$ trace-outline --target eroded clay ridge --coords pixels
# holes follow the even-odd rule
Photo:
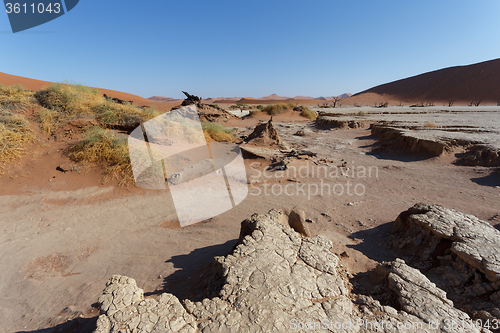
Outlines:
[[[500,322],[500,231],[494,228],[486,221],[482,221],[474,216],[465,214],[436,205],[417,204],[408,210],[400,214],[396,220],[393,227],[394,236],[391,242],[393,247],[398,250],[398,254],[404,257],[409,264],[424,271],[430,279],[447,292],[447,296],[454,302],[455,306],[465,311],[474,318],[485,322],[490,321]]]
[[[439,156],[446,150],[458,146],[464,147],[466,151],[456,162],[462,165],[493,167],[500,166],[500,150],[497,145],[490,144],[481,139],[466,133],[450,131],[443,129],[409,128],[401,127],[394,123],[374,123],[370,126],[372,134],[378,136],[382,151],[385,147],[400,149],[408,153],[413,154],[431,156]]]
[[[265,215],[255,215],[242,222],[241,240],[232,253],[224,257],[215,257],[221,268],[224,283],[218,297],[197,302],[187,300],[181,301],[171,294],[165,293],[155,298],[144,299],[143,292],[132,278],[114,275],[108,282],[99,301],[102,314],[98,319],[96,333],[123,332],[289,332],[297,331],[318,332],[440,332],[490,332],[486,329],[466,326],[470,319],[466,313],[456,308],[443,290],[439,288],[416,269],[410,267],[401,260],[383,264],[386,274],[386,283],[398,298],[401,310],[382,304],[368,296],[358,296],[351,294],[350,275],[343,268],[338,257],[331,251],[332,242],[324,236],[304,237],[288,225],[290,219],[280,210],[273,210]]]
[[[379,147],[375,149],[379,151],[392,150],[399,150],[408,154],[435,157],[458,146],[467,150],[457,158],[456,163],[463,165],[493,167],[500,166],[500,144],[499,113],[497,109],[478,111],[468,110],[464,111],[456,110],[437,110],[430,108],[423,110],[415,110],[419,108],[406,109],[402,107],[395,107],[394,111],[379,112],[369,109],[365,111],[336,113],[321,112],[314,124],[320,128],[361,128],[370,127],[372,135],[379,137]]]

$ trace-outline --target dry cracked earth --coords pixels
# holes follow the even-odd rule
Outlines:
[[[272,170],[274,152],[267,150],[247,155],[245,161],[249,183],[249,196],[235,208],[209,220],[182,228],[176,222],[176,214],[168,191],[144,191],[115,195],[116,189],[110,186],[96,186],[73,191],[57,191],[57,180],[44,187],[31,187],[19,194],[0,197],[2,228],[0,269],[2,273],[0,319],[2,332],[92,332],[113,332],[126,327],[132,332],[290,331],[304,323],[328,319],[330,323],[362,320],[366,323],[422,323],[427,331],[455,332],[453,322],[444,321],[444,314],[460,322],[462,331],[486,331],[485,325],[467,330],[468,319],[493,322],[499,315],[498,286],[494,264],[483,265],[483,258],[498,259],[498,252],[480,254],[478,250],[498,233],[500,221],[500,175],[494,166],[460,166],[453,163],[466,151],[466,147],[454,146],[433,157],[405,152],[405,146],[385,146],[366,124],[353,128],[319,127],[313,122],[275,122],[276,131],[287,146],[302,153],[287,159],[287,170]],[[437,216],[436,221],[465,221],[487,227],[484,238],[471,244],[462,242],[467,236],[455,234],[463,226],[443,227],[417,217],[424,214]],[[394,222],[401,213],[421,202],[438,206],[417,206],[417,211]],[[289,222],[292,211],[301,216],[299,226]],[[238,134],[246,137],[254,127],[241,127]],[[359,325],[344,330],[355,332],[369,329]],[[462,213],[474,215],[483,223],[463,217]],[[246,229],[240,223],[248,218]]]

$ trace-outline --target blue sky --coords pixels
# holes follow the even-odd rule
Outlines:
[[[247,96],[260,97],[274,93],[285,96],[306,95],[317,97],[337,95],[346,92],[355,93],[383,83],[445,67],[475,63],[500,57],[500,0],[461,1],[400,1],[322,1],[266,0],[198,1],[148,0],[144,1],[82,0],[72,11],[50,22],[26,31],[12,34],[6,12],[0,13],[0,72],[56,82],[66,81],[127,92],[146,97],[156,95],[180,98],[182,89],[202,97]]]

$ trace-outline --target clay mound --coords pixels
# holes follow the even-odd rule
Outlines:
[[[267,123],[262,123],[256,126],[254,130],[244,141],[248,144],[260,146],[269,146],[278,145],[283,143],[282,139],[279,136],[274,126],[272,121],[272,117]]]
[[[214,258],[221,272],[212,285],[222,285],[217,297],[205,298],[202,302],[182,301],[172,294],[164,293],[155,298],[144,299],[143,290],[138,287],[134,279],[117,275],[111,277],[98,301],[102,313],[97,322],[95,333],[124,332],[269,332],[311,331],[318,332],[326,330],[334,332],[392,332],[398,324],[398,332],[446,332],[459,331],[482,332],[474,327],[467,327],[470,317],[462,311],[454,307],[444,292],[417,270],[406,265],[404,261],[399,259],[391,263],[385,263],[381,269],[385,271],[385,283],[389,285],[391,292],[397,295],[401,310],[382,304],[369,296],[350,294],[351,285],[348,280],[352,276],[342,268],[341,261],[331,250],[333,243],[325,236],[304,237],[286,225],[286,215],[280,210],[273,210],[265,215],[254,214],[242,223],[242,241],[230,255]],[[451,319],[455,321],[453,330],[449,329]]]
[[[342,118],[326,116],[318,116],[315,121],[315,125],[322,128],[338,128],[345,129],[349,128],[353,129],[358,128],[363,128],[368,126],[368,122],[360,120],[354,120],[351,118]]]
[[[418,102],[427,101],[462,101],[468,103],[475,101],[491,102],[496,103],[500,98],[500,58],[471,65],[451,67],[429,72],[403,79],[377,86],[361,92],[354,95],[353,98],[370,93],[389,96],[394,99],[405,101],[409,100]]]

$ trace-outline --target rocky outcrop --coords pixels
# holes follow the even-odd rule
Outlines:
[[[103,97],[107,100],[111,102],[113,102],[117,104],[128,105],[132,105],[133,103],[133,101],[129,101],[120,99],[115,97],[110,97],[106,95],[108,94],[103,94]]]
[[[421,269],[440,287],[446,291],[457,307],[466,311],[477,320],[497,320],[500,324],[500,232],[489,223],[478,218],[436,205],[418,204],[399,215],[394,224],[393,229],[395,235],[391,241],[391,245],[405,255],[412,265]]]
[[[253,215],[247,222],[252,225],[253,230],[229,256],[216,258],[222,269],[225,282],[219,296],[212,299],[205,299],[201,302],[184,301],[182,305],[176,297],[170,294],[163,294],[155,299],[143,299],[133,280],[125,277],[114,276],[109,281],[103,295],[99,300],[103,314],[99,318],[97,332],[193,332],[197,329],[201,332],[288,332],[293,323],[327,320],[346,322],[353,318],[355,308],[349,298],[349,285],[346,280],[347,274],[339,265],[339,260],[330,250],[333,244],[324,236],[305,238],[279,221],[287,217],[281,210],[273,210],[265,215]]]
[[[418,270],[408,266],[402,259],[397,259],[393,262],[381,264],[378,269],[384,276],[383,284],[386,288],[385,293],[392,293],[396,296],[397,302],[396,306],[402,310],[398,311],[390,306],[382,304],[370,296],[358,295],[356,299],[360,310],[363,314],[361,318],[366,323],[364,328],[373,328],[368,331],[389,332],[475,332],[490,332],[482,327],[477,327],[466,313],[454,307],[453,302],[447,298],[446,292],[439,288]]]
[[[304,237],[286,225],[289,218],[282,210],[273,210],[264,216],[256,214],[242,223],[242,240],[232,253],[224,257],[215,257],[221,273],[223,283],[218,296],[198,302],[187,300],[180,302],[174,295],[165,293],[155,298],[145,298],[133,279],[121,276],[112,276],[99,300],[102,314],[97,321],[96,333],[121,332],[288,332],[292,331],[329,332],[489,332],[485,330],[452,326],[452,320],[469,320],[469,316],[455,307],[443,291],[417,270],[410,267],[400,260],[381,266],[386,284],[398,299],[401,310],[383,304],[369,296],[351,294],[350,274],[342,267],[341,260],[331,251],[332,242],[324,236]],[[301,211],[297,210],[295,219],[301,220]]]
[[[226,122],[232,119],[238,119],[238,117],[215,105],[209,104],[201,103],[201,98],[183,91],[186,96],[186,99],[184,99],[180,106],[172,108],[172,110],[176,110],[181,108],[184,106],[194,105],[196,106],[199,118],[201,121],[218,122]]]

